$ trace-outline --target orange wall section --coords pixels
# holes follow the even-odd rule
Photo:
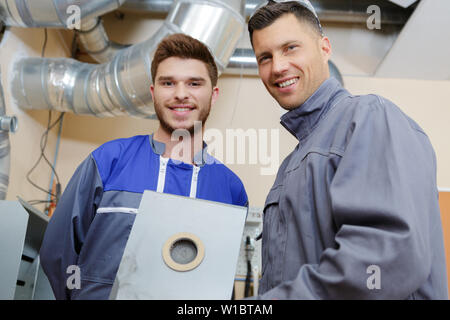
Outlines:
[[[447,272],[449,295],[450,297],[450,192],[439,192],[439,200],[441,212],[442,226],[443,224],[444,239],[446,255]]]

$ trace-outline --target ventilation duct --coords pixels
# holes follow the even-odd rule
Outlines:
[[[7,190],[9,183],[10,161],[10,150],[9,135],[9,131],[14,132],[17,128],[17,121],[16,117],[9,117],[5,116],[6,111],[4,99],[4,95],[1,80],[1,68],[0,71],[0,200],[4,200],[6,197]]]
[[[372,5],[376,5],[380,8],[381,16],[381,24],[405,25],[414,8],[405,9],[394,4],[399,2],[417,2],[410,0],[391,0],[393,3],[383,0],[360,0],[356,1],[348,0],[343,0],[339,1],[333,0],[310,0],[315,9],[319,17],[322,22],[360,23],[366,23],[368,17],[367,8]],[[120,9],[124,11],[143,13],[167,14],[174,0],[127,0]],[[247,18],[254,12],[257,6],[267,0],[246,0],[244,6],[244,16]]]
[[[117,51],[126,47],[109,41],[100,18],[100,16],[116,9],[123,4],[126,0],[105,0],[97,1],[55,0],[0,0],[0,21],[3,20],[6,25],[15,27],[66,28],[81,28],[78,32],[78,38],[80,43],[86,52],[90,54],[97,62],[102,62],[109,61],[115,55]],[[74,13],[79,13],[80,17],[79,25],[75,25]],[[78,8],[78,12],[74,8]]]
[[[123,45],[110,41],[108,36],[103,26],[102,20],[99,18],[95,18],[82,22],[80,30],[76,30],[79,42],[86,53],[90,55],[93,59],[99,63],[107,62],[111,60],[116,54],[120,50],[129,46],[127,45]]]
[[[80,0],[76,1],[72,0],[0,0],[0,20],[3,20],[6,25],[18,27],[45,27],[64,28],[69,27],[73,21],[71,17],[75,11],[71,10],[75,4],[79,11],[81,20],[84,21],[97,17],[114,10],[121,6],[126,0]]]
[[[244,29],[245,22],[241,13],[243,8],[240,0],[176,0],[173,5],[164,23],[154,36],[144,42],[119,51],[110,62],[98,65],[88,64],[65,58],[54,59],[36,58],[28,58],[20,60],[14,65],[14,76],[12,86],[12,95],[18,106],[24,109],[48,109],[79,114],[88,114],[101,117],[122,115],[126,114],[144,118],[154,116],[154,108],[149,88],[151,83],[150,67],[154,51],[158,43],[167,35],[180,32],[191,36],[205,43],[211,49],[219,69],[223,73]]]

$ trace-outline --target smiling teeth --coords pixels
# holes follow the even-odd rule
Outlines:
[[[289,80],[278,84],[279,87],[283,88],[295,83],[298,81],[298,78],[294,78],[294,79]]]
[[[174,108],[173,110],[182,112],[184,111],[188,111],[191,109],[189,108]]]

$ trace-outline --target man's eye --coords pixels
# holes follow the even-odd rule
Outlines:
[[[191,82],[190,85],[196,87],[201,85],[200,82]]]
[[[298,46],[294,45],[291,45],[287,47],[288,50],[292,50],[296,48]]]
[[[269,60],[269,57],[267,56],[262,56],[264,57],[260,57],[258,61],[259,64],[261,64]]]
[[[161,83],[163,84],[161,85],[166,86],[171,86],[173,83],[170,81],[165,81]]]

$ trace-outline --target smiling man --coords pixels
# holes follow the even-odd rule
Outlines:
[[[377,95],[353,96],[334,79],[329,77],[328,62],[331,55],[331,46],[309,1],[270,1],[258,9],[249,21],[250,36],[257,60],[261,79],[269,93],[287,112],[281,119],[281,124],[299,140],[297,147],[283,162],[265,202],[262,244],[263,272],[259,291],[262,299],[447,299],[446,267],[436,181],[436,159],[430,141],[422,129],[391,102]]]
[[[214,59],[206,46],[193,38],[182,34],[174,34],[162,40],[155,53],[151,68],[153,83],[150,88],[156,113],[160,122],[155,134],[114,140],[104,144],[90,154],[78,168],[69,183],[48,225],[40,253],[41,262],[57,299],[108,299],[144,190],[149,190],[243,206],[248,205],[247,195],[241,180],[230,170],[207,153],[206,147],[202,142],[202,129],[218,96],[217,80],[218,74]]]

